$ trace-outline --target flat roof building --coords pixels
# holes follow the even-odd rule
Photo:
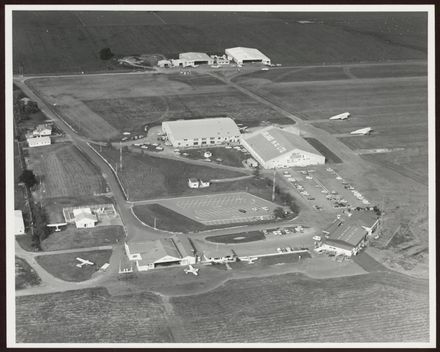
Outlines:
[[[229,60],[232,60],[238,64],[248,63],[253,62],[260,62],[267,65],[271,65],[271,60],[260,51],[254,48],[240,47],[235,47],[233,48],[229,48],[225,50],[225,54],[226,54]]]
[[[36,147],[40,146],[49,145],[51,144],[51,140],[49,136],[43,136],[41,137],[35,137],[27,138],[28,146],[31,147]]]
[[[162,123],[162,131],[166,134],[169,141],[176,148],[182,147],[205,146],[215,145],[234,142],[239,142],[241,136],[239,129],[233,120],[227,117],[221,117],[217,118],[195,119],[188,120],[166,121]]]
[[[241,143],[262,166],[264,169],[282,168],[323,164],[325,163],[325,158],[319,152],[300,136],[283,129],[270,126],[249,134],[241,136]]]
[[[187,52],[185,53],[181,53],[179,54],[179,58],[182,62],[184,67],[187,66],[192,66],[196,65],[205,64],[211,65],[214,63],[214,59],[205,53],[197,52]]]
[[[23,219],[23,215],[21,210],[15,210],[14,213],[15,220],[14,235],[21,235],[25,234],[25,228]]]

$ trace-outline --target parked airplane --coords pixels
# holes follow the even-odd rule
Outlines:
[[[191,273],[196,276],[198,275],[199,268],[198,270],[198,268],[194,268],[192,265],[188,265],[190,266],[186,269],[184,269],[185,273],[186,274]]]
[[[374,130],[370,127],[366,127],[366,128],[359,129],[351,132],[350,134],[359,135],[368,135]]]
[[[362,228],[368,232],[368,235],[371,235],[372,233],[372,228],[370,228],[366,226],[362,226]]]
[[[329,119],[332,120],[344,120],[349,118],[350,114],[349,112],[344,112],[344,113],[330,117]]]
[[[254,262],[259,258],[255,257],[244,257],[240,258],[241,261],[245,261],[249,263],[247,264],[254,264]]]
[[[94,263],[88,260],[83,259],[79,257],[77,257],[76,260],[77,260],[81,263],[75,265],[80,268],[84,265],[94,265]]]

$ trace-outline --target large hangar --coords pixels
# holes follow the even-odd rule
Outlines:
[[[233,60],[235,63],[240,64],[247,63],[260,62],[267,65],[271,65],[271,60],[260,51],[254,48],[240,47],[235,47],[233,48],[229,48],[225,50],[225,54],[226,54],[229,60]]]
[[[241,137],[241,143],[261,165],[264,169],[283,168],[298,166],[318,165],[325,163],[325,157],[321,154],[300,136],[283,129],[270,126]]]
[[[239,142],[241,134],[238,127],[232,119],[227,117],[222,117],[218,118],[194,119],[188,120],[166,121],[162,123],[162,131],[166,134],[169,141],[175,148],[196,146],[196,147]]]
[[[214,59],[205,53],[197,52],[187,52],[185,53],[180,53],[179,56],[179,60],[181,60],[183,64],[183,66],[193,66],[202,64],[206,64],[211,65],[214,63]]]

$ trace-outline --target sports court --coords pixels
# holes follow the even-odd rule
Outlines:
[[[235,223],[251,222],[274,219],[273,211],[278,205],[248,193],[244,192],[228,193],[168,199],[160,202],[160,204],[168,208],[203,224],[208,226],[215,225],[221,225]]]

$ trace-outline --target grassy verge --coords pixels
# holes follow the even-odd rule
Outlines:
[[[242,243],[255,241],[264,240],[265,238],[264,234],[262,232],[258,231],[253,231],[249,232],[235,234],[232,234],[206,237],[206,240],[217,243]]]
[[[40,284],[41,280],[39,276],[25,260],[17,257],[15,257],[15,289],[18,290],[27,288],[32,286],[36,286]]]
[[[41,246],[44,251],[51,251],[78,248],[83,248],[100,246],[105,245],[111,245],[123,239],[125,236],[122,226],[102,226],[86,229],[77,229],[72,226],[71,226],[60,232],[55,232],[42,242]]]
[[[92,251],[58,254],[37,256],[36,259],[38,263],[47,271],[54,276],[63,280],[78,282],[87,280],[91,278],[93,274],[99,270],[101,266],[109,261],[112,251],[110,250],[100,250],[96,251]],[[75,259],[78,257],[91,261],[95,265],[85,265],[80,268],[75,265],[80,263]]]
[[[207,150],[213,154],[210,158],[212,161],[224,165],[238,167],[243,167],[242,162],[250,157],[250,156],[240,151],[233,149],[227,149],[223,147],[210,147],[212,148],[194,149],[188,149],[183,151],[183,153],[187,153],[187,158],[196,160],[205,159],[204,154]],[[216,160],[220,158],[222,160]]]

